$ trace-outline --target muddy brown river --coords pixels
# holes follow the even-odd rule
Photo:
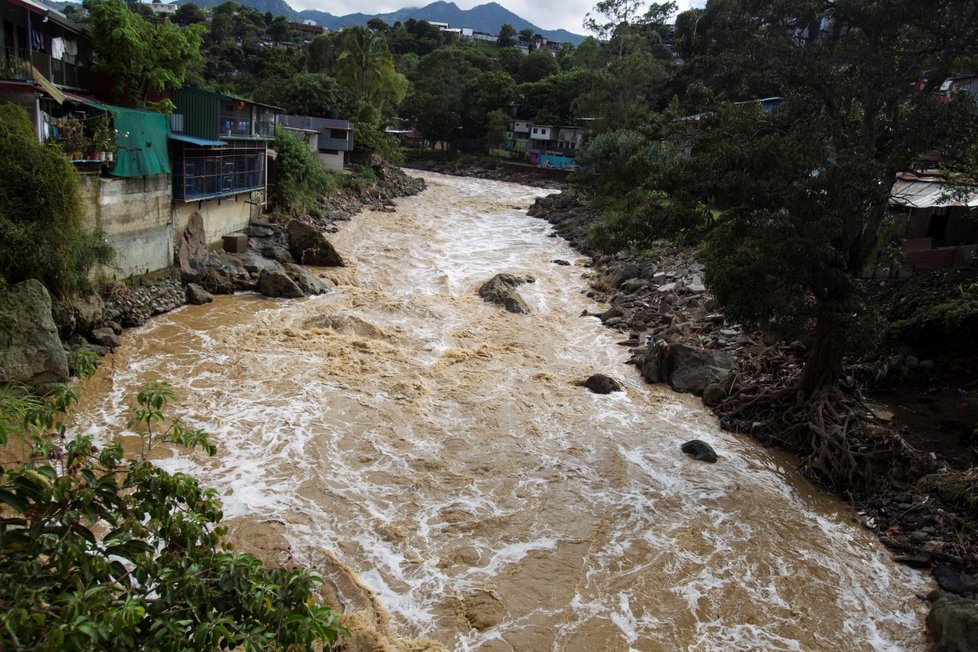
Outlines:
[[[643,382],[614,333],[581,312],[603,309],[587,297],[586,261],[525,210],[543,191],[518,185],[429,174],[427,192],[399,201],[395,213],[365,212],[330,237],[349,266],[322,270],[336,288],[327,296],[285,301],[244,294],[172,312],[124,335],[122,345],[89,384],[77,419],[83,427],[117,431],[137,390],[150,379],[169,379],[179,397],[169,412],[211,432],[220,452],[213,459],[179,450],[160,452],[157,462],[169,470],[188,472],[221,492],[234,543],[278,563],[293,560],[317,567],[325,575],[324,597],[341,610],[354,635],[349,650],[611,651],[638,650],[924,650],[925,577],[895,564],[848,507],[815,491],[795,473],[793,461],[721,430],[698,401]],[[533,312],[516,316],[482,302],[475,292],[482,282],[502,271],[534,275],[537,282],[519,288]],[[621,379],[626,391],[602,397],[574,384],[598,371]],[[680,453],[680,444],[693,437],[711,442],[721,457],[715,466],[697,462]]]

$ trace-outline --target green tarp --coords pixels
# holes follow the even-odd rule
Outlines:
[[[111,105],[106,108],[111,113],[116,134],[115,164],[111,173],[119,177],[137,177],[150,175],[171,173],[167,144],[170,129],[168,116],[157,112],[126,108]]]

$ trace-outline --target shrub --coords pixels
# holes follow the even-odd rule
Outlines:
[[[300,140],[280,127],[276,127],[273,148],[278,156],[270,162],[268,191],[271,208],[293,215],[297,215],[309,213],[318,199],[329,192],[337,186],[337,178],[326,170],[313,152]]]
[[[11,104],[0,105],[0,191],[0,274],[11,285],[29,278],[38,279],[54,292],[65,294],[89,287],[88,272],[97,263],[108,264],[112,258],[112,249],[99,232],[85,232],[81,225],[82,209],[76,172],[58,147],[41,145],[37,141],[32,124],[24,108]]]
[[[404,157],[399,148],[399,144],[395,136],[385,133],[380,127],[370,123],[358,122],[354,126],[354,148],[351,154],[351,162],[356,165],[373,165],[375,156],[393,165],[401,165],[404,161]]]
[[[221,540],[226,530],[216,526],[222,516],[218,495],[185,474],[170,474],[147,461],[152,447],[164,441],[215,453],[205,433],[176,422],[162,431],[163,409],[174,393],[166,383],[156,381],[139,393],[129,426],[141,438],[140,454],[128,460],[118,442],[97,446],[92,435],[68,436],[59,419],[76,399],[70,388],[63,388],[48,399],[27,396],[9,387],[0,389],[0,441],[6,449],[0,476],[0,625],[6,649],[71,650],[205,650],[224,649],[269,650],[310,649],[314,641],[333,643],[344,632],[329,609],[312,601],[313,591],[320,580],[308,571],[264,567],[256,557],[230,551]]]

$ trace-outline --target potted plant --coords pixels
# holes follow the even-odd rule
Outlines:
[[[108,116],[102,116],[96,124],[92,141],[94,149],[99,153],[100,160],[105,161],[112,161],[114,157],[115,142],[114,141],[114,130],[111,129]]]
[[[82,122],[77,118],[69,115],[62,117],[53,119],[49,124],[56,129],[56,137],[58,141],[72,160],[77,160],[81,158],[82,152],[88,144],[88,139],[84,136]]]

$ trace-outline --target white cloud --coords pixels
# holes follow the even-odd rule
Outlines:
[[[563,29],[580,34],[585,33],[582,24],[585,14],[593,9],[597,0],[495,0],[500,4],[519,16],[544,29]],[[427,2],[415,0],[385,0],[381,2],[374,0],[291,0],[290,4],[298,10],[311,9],[325,11],[338,16],[359,12],[370,14],[386,13],[396,11],[407,6],[424,6]],[[461,9],[468,9],[485,3],[490,0],[453,0]],[[681,11],[693,6],[703,6],[706,0],[677,0]]]

